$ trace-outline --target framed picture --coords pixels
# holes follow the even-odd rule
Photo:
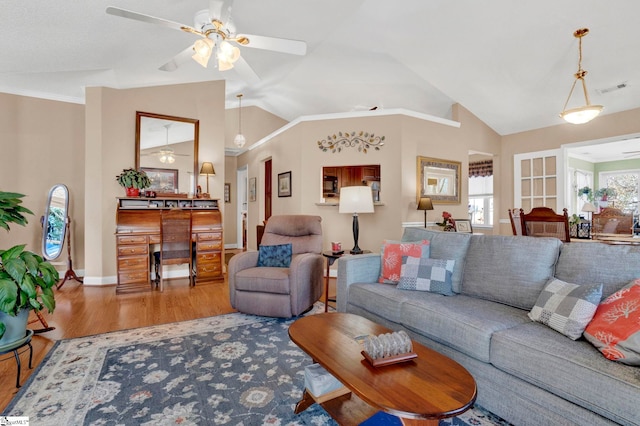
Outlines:
[[[253,177],[249,179],[249,201],[252,202],[256,201],[256,194],[257,178]]]
[[[472,226],[470,220],[466,219],[454,219],[455,223],[455,228],[456,232],[467,233],[472,233]]]
[[[225,203],[229,203],[231,202],[230,197],[230,193],[231,189],[230,188],[230,183],[225,183],[224,186],[224,201]]]
[[[291,189],[291,171],[278,174],[278,197],[291,197],[292,194]]]
[[[146,190],[154,191],[157,193],[175,193],[178,189],[178,169],[149,168],[143,167],[140,169],[145,172],[151,181],[151,186]]]
[[[427,157],[418,156],[416,173],[417,177],[417,200],[423,197],[429,197],[434,204],[460,204],[461,172],[461,162],[451,161]]]

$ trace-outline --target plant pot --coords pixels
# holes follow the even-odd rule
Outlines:
[[[138,197],[139,195],[140,190],[138,188],[130,187],[128,188],[126,188],[126,195],[129,197]]]
[[[6,346],[13,342],[23,339],[26,334],[27,325],[29,313],[28,309],[21,309],[15,317],[0,311],[0,322],[4,323],[6,327],[5,333],[0,340],[0,346]]]

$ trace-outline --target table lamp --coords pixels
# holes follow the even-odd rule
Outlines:
[[[594,204],[593,204],[589,202],[585,202],[582,207],[581,211],[585,212],[590,213],[589,234],[589,238],[593,237],[592,236],[593,228],[593,213],[597,211],[597,209]]]
[[[200,175],[206,175],[207,177],[207,189],[206,193],[209,194],[209,176],[211,175],[215,176],[215,171],[212,163],[210,162],[203,162],[200,171]]]
[[[350,253],[353,254],[361,254],[363,251],[359,248],[358,243],[359,232],[358,213],[373,213],[374,209],[372,192],[370,186],[352,186],[348,187],[342,187],[340,190],[339,213],[353,213],[353,223],[352,225],[354,241],[354,246]]]
[[[434,209],[433,204],[430,198],[428,197],[421,197],[418,204],[417,209],[418,210],[424,210],[424,227],[427,228],[427,212],[428,210],[432,210]]]

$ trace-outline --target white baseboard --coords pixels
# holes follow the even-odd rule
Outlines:
[[[100,286],[115,285],[117,282],[117,276],[94,277],[88,276],[84,276],[83,281],[84,285],[91,286]]]

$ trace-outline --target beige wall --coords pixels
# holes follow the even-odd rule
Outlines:
[[[285,120],[260,108],[251,106],[247,107],[242,106],[242,132],[246,139],[245,148],[287,124]],[[238,190],[237,183],[237,156],[226,156],[224,182],[231,183],[231,203],[226,203],[224,214],[224,245],[239,247],[243,241],[238,241],[237,227],[241,225],[237,205]],[[233,108],[226,111],[225,126],[225,144],[227,148],[236,148],[233,141],[238,131],[239,117],[238,108]]]
[[[280,198],[274,192],[273,203],[273,214],[314,214],[323,217],[324,248],[328,248],[331,241],[342,241],[344,249],[353,247],[351,215],[338,214],[338,206],[317,205],[321,200],[321,169],[326,166],[381,164],[381,205],[375,207],[375,214],[360,214],[360,230],[359,247],[377,251],[384,239],[397,239],[401,237],[404,223],[419,225],[423,220],[423,212],[416,210],[416,156],[425,156],[461,161],[463,174],[461,199],[465,200],[467,196],[467,185],[464,172],[468,164],[468,154],[470,150],[480,150],[498,155],[500,147],[500,138],[465,110],[461,110],[464,121],[457,127],[402,115],[394,115],[309,121],[304,121],[276,136],[266,143],[239,157],[237,166],[248,165],[249,177],[258,177],[258,200],[249,204],[249,248],[256,248],[255,227],[264,220],[263,197],[264,180],[263,171],[263,162],[270,157],[273,161],[273,181],[276,182],[278,173],[292,171],[292,197]],[[369,150],[366,154],[354,148],[345,148],[340,153],[323,152],[318,147],[317,141],[340,131],[364,131],[385,137],[385,144],[379,151]],[[442,211],[446,210],[458,217],[467,217],[467,206],[464,202],[456,205],[436,205],[429,217],[430,222],[441,217]]]
[[[514,205],[513,192],[513,158],[514,154],[561,148],[562,145],[586,141],[593,141],[616,138],[640,133],[640,108],[622,112],[603,115],[588,123],[580,125],[562,124],[545,128],[510,135],[502,137],[502,153],[500,163],[503,178],[498,183],[494,178],[494,187],[497,195],[503,200],[499,212],[503,223],[500,224],[500,234],[511,234],[511,229],[508,220],[507,209]]]
[[[115,225],[116,197],[124,196],[124,189],[117,184],[115,177],[123,168],[134,167],[135,112],[141,111],[196,119],[200,120],[199,151],[199,162],[210,161],[221,176],[225,176],[224,147],[224,128],[225,122],[224,99],[225,81],[210,82],[120,90],[105,88],[88,88],[86,98],[86,171],[85,175],[86,187],[85,210],[88,224],[85,236],[86,253],[85,284],[107,284],[116,282]],[[210,179],[211,197],[223,199],[223,179]],[[198,183],[206,187],[206,176],[200,176]],[[224,213],[224,202],[219,204]]]
[[[18,244],[27,244],[27,249],[36,253],[41,253],[42,228],[40,224],[40,218],[45,212],[47,197],[51,186],[60,183],[65,184],[70,190],[70,212],[73,233],[72,256],[75,268],[82,269],[84,264],[84,231],[85,227],[84,208],[85,183],[84,178],[84,106],[75,104],[0,93],[0,155],[3,161],[0,167],[0,190],[25,194],[23,205],[33,212],[33,216],[28,215],[28,223],[26,227],[12,225],[9,234],[0,228],[0,248],[5,249]],[[65,272],[67,253],[66,246],[61,257],[54,263],[58,269]]]

